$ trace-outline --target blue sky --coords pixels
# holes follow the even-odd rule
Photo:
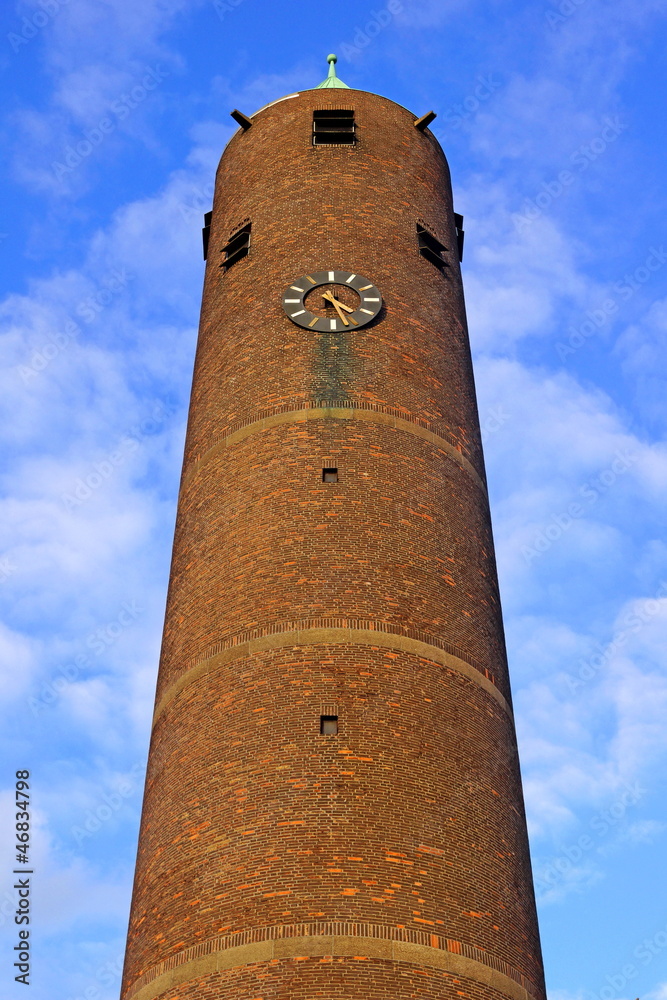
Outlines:
[[[0,47],[3,208],[0,216],[1,474],[0,599],[2,790],[0,917],[2,998],[24,995],[11,979],[13,771],[33,770],[35,895],[33,1000],[114,1000],[124,942],[203,271],[200,229],[219,155],[233,131],[232,107],[251,114],[266,102],[322,80],[329,50],[339,53],[338,74],[351,86],[380,93],[419,113],[438,111],[434,127],[452,167],[456,207],[466,217],[465,283],[489,479],[548,983],[552,1000],[667,1000],[667,906],[665,888],[667,726],[667,545],[665,540],[667,269],[665,121],[667,23],[665,0],[402,0],[392,6],[345,0],[326,6],[292,0],[42,0],[2,6]]]

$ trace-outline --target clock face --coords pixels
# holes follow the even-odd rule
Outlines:
[[[382,298],[376,286],[363,276],[346,271],[332,270],[312,272],[294,281],[283,294],[282,301],[285,312],[294,323],[306,329],[325,332],[333,331],[354,330],[366,325],[376,318],[382,308]]]

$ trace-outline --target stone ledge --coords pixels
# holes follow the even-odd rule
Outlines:
[[[162,994],[184,983],[231,968],[269,961],[316,957],[345,957],[400,962],[416,966],[435,968],[488,986],[512,1000],[534,1000],[538,993],[530,981],[503,961],[478,948],[441,937],[374,925],[332,924],[321,929],[341,930],[345,933],[304,933],[309,925],[279,928],[258,928],[245,934],[235,934],[201,943],[174,956],[143,974],[126,995],[126,1000],[155,1000]],[[248,936],[256,939],[236,944],[237,939]],[[431,944],[422,943],[419,938],[428,938]],[[398,939],[401,932],[408,940]]]
[[[353,627],[363,623],[350,621],[347,626],[339,626],[333,618],[322,627],[314,627],[320,622],[284,623],[294,626],[301,624],[306,627],[286,628],[276,626],[266,630],[255,630],[246,638],[244,633],[222,640],[197,659],[190,662],[185,672],[168,687],[157,703],[154,712],[153,725],[175,696],[200,677],[224,664],[265,650],[306,645],[345,644],[367,645],[406,652],[447,667],[465,676],[483,688],[512,718],[512,708],[498,688],[492,675],[467,659],[461,651],[450,652],[447,644],[420,632],[420,639],[404,631],[385,630],[381,623],[369,628]]]
[[[282,407],[272,411],[261,411],[257,415],[229,428],[228,433],[214,442],[206,451],[196,457],[184,473],[183,482],[187,481],[193,476],[209,461],[219,453],[250,436],[279,425],[318,419],[342,419],[374,422],[416,435],[439,448],[458,464],[486,494],[486,486],[483,478],[470,461],[440,428],[410,414],[377,405],[354,402],[333,401],[319,405],[308,402],[288,409]]]

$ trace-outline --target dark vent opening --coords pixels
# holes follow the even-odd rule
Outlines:
[[[424,257],[440,270],[442,271],[447,265],[442,255],[447,249],[442,243],[427,230],[418,224],[416,225],[419,250],[420,255]]]
[[[455,212],[454,216],[456,231],[458,253],[459,261],[462,261],[463,257],[464,238],[465,234],[463,228],[463,216]]]
[[[222,251],[225,255],[222,267],[226,271],[249,253],[250,242],[251,224],[248,224],[236,233],[228,242]]]
[[[356,142],[354,110],[323,109],[313,111],[313,145],[352,145]]]
[[[329,468],[322,468],[322,481],[325,483],[334,483],[338,482],[338,469],[331,467]]]
[[[212,211],[204,213],[204,228],[202,229],[203,251],[203,257],[206,261],[208,254],[208,250],[210,234],[210,228],[212,216]]]
[[[322,715],[320,718],[320,734],[325,735],[334,735],[338,734],[338,716],[334,716]]]

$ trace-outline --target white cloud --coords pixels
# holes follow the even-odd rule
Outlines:
[[[518,361],[480,355],[475,368],[482,412],[502,410],[504,418],[496,433],[488,435],[486,454],[494,506],[494,529],[510,645],[528,814],[535,843],[553,843],[577,830],[582,813],[614,803],[630,782],[653,782],[667,755],[667,739],[661,726],[667,693],[663,600],[658,591],[661,578],[667,579],[667,553],[658,538],[646,538],[645,517],[635,538],[628,531],[627,507],[646,509],[659,522],[667,457],[664,445],[639,439],[627,426],[626,417],[603,392],[583,386],[573,375],[530,368]],[[573,867],[544,897],[544,901],[559,901],[602,877],[598,859]],[[609,567],[618,564],[620,572],[634,555],[642,569],[609,586]],[[626,841],[654,829],[635,819],[634,833],[622,833]],[[589,607],[589,621],[577,622],[579,604]],[[628,633],[623,642],[613,645],[622,630]],[[573,517],[570,504],[577,503],[580,509]]]
[[[5,702],[14,700],[25,695],[34,679],[37,666],[37,651],[38,645],[29,637],[11,629],[0,622],[0,701]],[[6,581],[3,586],[8,586]]]
[[[667,702],[667,657],[665,653],[667,633],[667,599],[628,602],[619,612],[614,633],[603,653],[562,664],[570,682],[565,684],[562,670],[521,686],[517,699],[526,794],[534,835],[539,836],[570,831],[583,807],[604,807],[624,797],[626,788],[640,789],[633,799],[640,801],[658,777],[667,757],[667,735],[663,726]],[[660,827],[637,820],[633,832],[622,834],[629,840],[637,839],[640,832],[658,834]],[[542,628],[535,631],[534,642],[539,643],[550,634]],[[628,807],[624,803],[619,816],[624,818]]]
[[[667,1000],[667,982],[661,982],[654,987],[649,993],[645,995],[645,1000]]]

